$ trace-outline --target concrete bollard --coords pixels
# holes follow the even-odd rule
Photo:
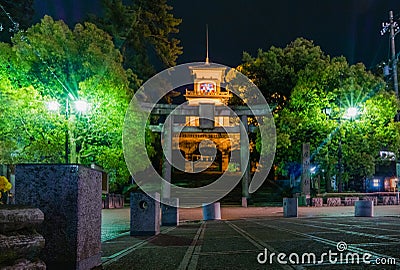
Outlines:
[[[202,209],[203,216],[203,220],[207,221],[208,220],[221,220],[221,216],[220,203],[218,202],[213,202],[215,203],[207,204],[203,204]]]
[[[284,217],[298,217],[298,198],[283,198],[283,207]]]
[[[156,193],[152,194],[152,197],[144,193],[131,193],[130,202],[130,236],[152,235],[156,235],[160,233],[160,194]]]
[[[356,201],[355,204],[355,217],[373,217],[374,215],[374,205],[373,201],[361,200],[363,201]]]

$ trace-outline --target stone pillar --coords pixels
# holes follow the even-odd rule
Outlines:
[[[302,150],[302,167],[301,184],[301,188],[302,194],[306,196],[306,198],[310,198],[310,190],[311,184],[310,186],[311,179],[310,166],[310,143],[303,143]]]
[[[164,131],[163,140],[164,148],[163,173],[163,177],[167,182],[171,183],[172,166],[168,161],[168,160],[172,160],[172,141],[173,135],[172,133],[173,117],[171,114],[167,119],[164,124]],[[163,185],[162,190],[162,197],[165,198],[170,198],[170,187],[165,185]]]
[[[155,199],[144,193],[131,193],[130,202],[130,236],[152,235],[156,235],[160,233],[160,194],[156,193],[152,195]]]
[[[179,199],[177,198],[172,198],[165,201],[169,203],[168,205],[164,204],[161,204],[161,212],[162,210],[161,219],[161,224],[164,226],[175,226],[179,225],[179,210],[178,205],[179,207]]]
[[[91,269],[101,264],[101,212],[102,208],[101,187],[102,173],[98,171],[79,165],[30,165],[17,165],[16,170],[15,194],[16,204],[38,207],[44,214],[45,220],[37,231],[45,237],[45,245],[41,257],[50,269]]]
[[[243,139],[243,138],[248,136],[247,131],[248,133],[248,119],[247,115],[242,115],[241,117],[241,121],[244,127],[244,131],[241,127],[240,132],[240,147],[241,171],[244,172],[242,179],[242,205],[243,207],[247,207],[247,200],[249,197],[249,193],[248,189],[249,185],[250,173],[249,168],[250,170],[249,159],[249,145],[247,145]],[[246,203],[243,202],[246,201]]]

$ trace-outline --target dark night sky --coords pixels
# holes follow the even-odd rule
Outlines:
[[[389,10],[393,10],[395,15],[400,13],[400,0],[281,0],[277,1],[263,0],[204,0],[200,1],[180,0],[167,1],[174,7],[173,14],[177,17],[183,19],[178,37],[181,41],[184,48],[184,53],[179,59],[179,63],[199,61],[205,61],[205,25],[209,24],[209,49],[211,61],[234,67],[240,64],[243,50],[254,55],[259,47],[268,50],[271,46],[284,47],[298,36],[313,40],[323,51],[332,56],[344,55],[350,63],[362,62],[369,68],[388,58],[389,49],[388,44],[389,40],[388,35],[380,36],[381,23],[388,20]],[[100,0],[73,0],[69,1],[59,0],[35,0],[36,19],[40,18],[46,13],[57,19],[64,19],[70,26],[88,13],[98,13],[101,9]]]

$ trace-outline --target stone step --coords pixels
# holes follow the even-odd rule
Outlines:
[[[14,206],[2,206],[0,209],[0,233],[4,234],[11,231],[17,231],[23,229],[31,229],[42,223],[44,219],[44,214],[40,209],[36,208],[29,208],[18,206]]]
[[[26,269],[45,270],[46,268],[46,266],[44,262],[39,260],[33,262],[25,259],[20,259],[22,260],[17,260],[13,265],[0,268],[3,270],[7,270]]]
[[[13,262],[18,259],[24,258],[25,259],[34,259],[38,257],[41,251],[45,244],[45,239],[40,234],[36,234],[24,235],[12,235],[8,236],[0,234],[0,264],[9,262]]]

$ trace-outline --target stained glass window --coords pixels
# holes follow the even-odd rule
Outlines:
[[[200,83],[200,93],[205,93],[203,94],[210,93],[215,93],[216,89],[215,91],[215,84],[213,83]]]

